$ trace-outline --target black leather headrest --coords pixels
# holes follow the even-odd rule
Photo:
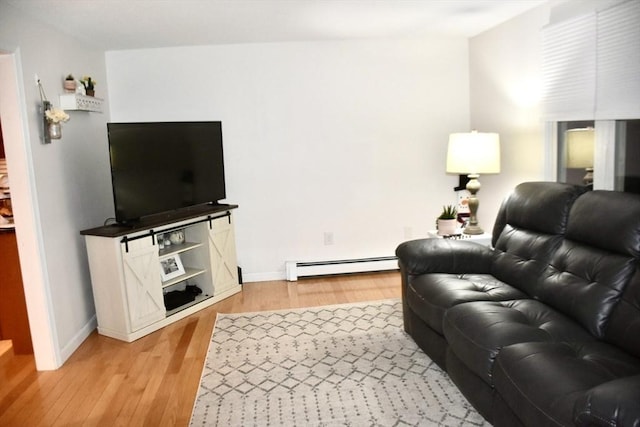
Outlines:
[[[640,254],[640,195],[614,191],[596,190],[581,196],[574,204],[570,213],[566,237],[572,240],[613,252],[638,258]]]
[[[516,227],[548,234],[561,234],[565,233],[570,210],[575,200],[589,189],[585,187],[553,182],[526,182],[518,185],[503,203],[497,217],[493,233],[495,240],[499,236],[506,224]]]

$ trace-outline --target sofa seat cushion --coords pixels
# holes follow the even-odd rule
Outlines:
[[[595,342],[583,343],[559,343],[545,342],[516,344],[503,348],[496,358],[493,375],[496,390],[510,409],[529,425],[573,425],[574,406],[590,389],[616,379],[628,377],[640,373],[640,361],[615,347],[602,342]]]
[[[495,358],[503,347],[517,343],[532,342],[591,341],[596,340],[574,321],[540,302],[532,299],[494,302],[470,302],[451,307],[445,314],[443,328],[444,335],[449,345],[449,349],[473,372],[493,387],[492,371]]]
[[[411,277],[406,293],[406,299],[407,303],[414,313],[424,321],[431,328],[442,335],[443,331],[442,327],[445,311],[449,308],[462,303],[473,301],[495,301],[521,299],[528,298],[525,294],[488,274],[456,274],[435,273]]]

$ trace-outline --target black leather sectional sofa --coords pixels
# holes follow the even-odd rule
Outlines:
[[[430,357],[444,369],[471,403],[488,421],[497,426],[640,426],[640,196],[622,192],[588,191],[581,187],[545,182],[521,183],[501,205],[492,235],[493,249],[466,241],[442,239],[426,239],[404,242],[396,250],[401,270],[404,328]]]

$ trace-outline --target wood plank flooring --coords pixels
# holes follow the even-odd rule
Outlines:
[[[242,292],[132,343],[126,343],[93,333],[61,368],[55,371],[36,372],[33,356],[16,355],[2,360],[0,367],[0,427],[21,426],[184,426],[188,425],[213,327],[217,313],[234,313],[297,308],[394,298],[400,298],[400,277],[398,272],[377,273],[306,279],[295,282],[276,281],[244,284]]]

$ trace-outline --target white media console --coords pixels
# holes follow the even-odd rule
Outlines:
[[[134,226],[112,225],[82,231],[86,241],[99,334],[130,342],[148,334],[241,291],[238,276],[232,211],[237,205],[206,205],[178,214],[155,218],[138,223]],[[168,311],[165,305],[167,294],[183,293],[187,285],[191,288],[196,285],[202,292],[192,300]],[[160,248],[159,238],[167,237],[175,232],[184,235],[184,241]],[[161,265],[165,265],[165,271],[161,271]]]

